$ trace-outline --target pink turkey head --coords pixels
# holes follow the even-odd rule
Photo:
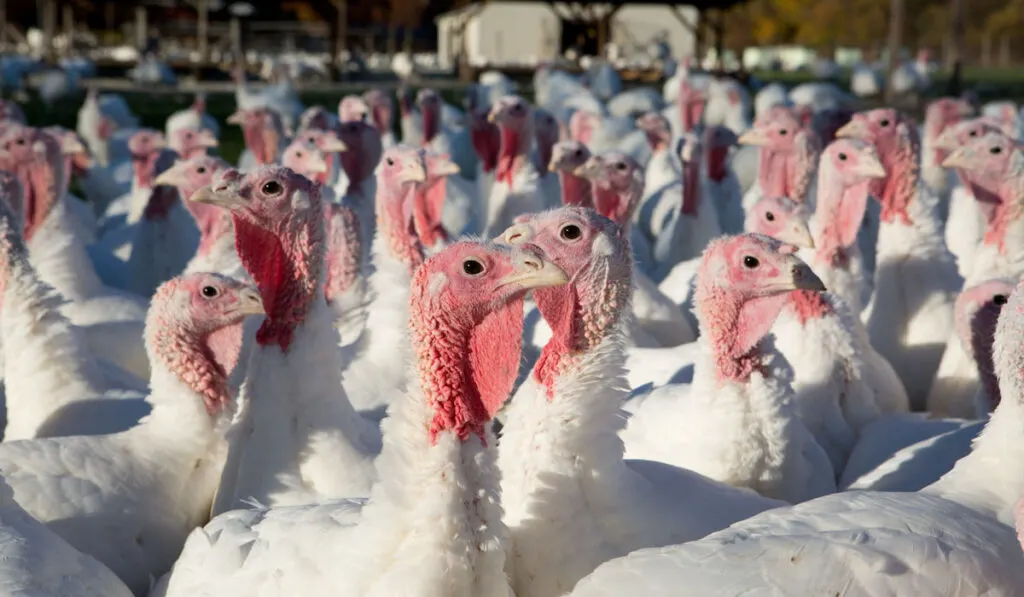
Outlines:
[[[788,299],[788,293],[794,290],[825,291],[824,285],[805,263],[795,256],[796,248],[762,235],[744,234],[714,239],[705,249],[697,276],[695,298],[697,315],[712,352],[716,368],[716,376],[720,383],[732,382],[745,383],[755,371],[764,371],[759,345]]]
[[[381,136],[379,132],[371,125],[362,121],[351,121],[340,124],[337,136],[347,149],[340,154],[342,168],[345,172],[349,182],[349,188],[346,193],[362,193],[362,184],[371,177],[381,158],[383,150]]]
[[[191,196],[191,201],[221,206],[231,212],[235,230],[236,247],[240,260],[260,291],[268,315],[256,337],[261,346],[277,344],[283,351],[287,351],[296,327],[303,323],[320,287],[325,249],[322,199],[319,186],[288,168],[276,166],[263,166],[243,174],[233,168],[220,172],[211,185],[200,189]]]
[[[729,172],[728,155],[732,147],[738,143],[738,138],[732,130],[724,126],[718,125],[712,125],[705,128],[703,134],[703,143],[708,179],[719,183],[726,178]]]
[[[285,136],[283,123],[279,114],[270,108],[260,107],[249,109],[240,109],[227,118],[227,122],[241,126],[246,146],[252,153],[259,165],[268,165],[277,162],[280,147]]]
[[[552,156],[548,167],[550,171],[558,173],[561,183],[562,199],[563,205],[575,205],[589,208],[593,207],[592,189],[589,180],[575,174],[576,170],[582,167],[590,158],[591,154],[588,148],[580,142],[570,140],[557,143],[552,149]]]
[[[330,128],[331,124],[330,112],[322,106],[316,105],[308,108],[303,112],[299,119],[298,134],[313,130],[326,130]]]
[[[130,136],[127,144],[133,160],[137,161],[142,160],[159,152],[168,146],[163,133],[150,129],[142,129]]]
[[[559,140],[560,130],[558,122],[550,112],[537,108],[534,112],[534,125],[537,160],[536,168],[538,172],[544,173],[552,158],[552,148]]]
[[[377,173],[376,211],[378,232],[385,240],[392,256],[408,266],[411,272],[422,263],[422,246],[415,230],[414,217],[416,198],[421,186],[427,181],[426,161],[426,151],[403,143],[386,150]]]
[[[61,145],[64,156],[64,171],[66,175],[73,175],[80,178],[88,176],[89,171],[94,165],[91,155],[86,144],[80,137],[77,132],[57,126],[43,128],[42,130],[55,137]]]
[[[422,143],[425,145],[431,143],[440,131],[441,123],[442,101],[435,91],[428,89],[421,89],[417,95],[416,102],[421,115],[422,123]]]
[[[739,137],[738,143],[759,147],[758,184],[766,196],[786,196],[799,201],[803,201],[813,176],[820,144],[816,134],[792,109],[784,106],[775,106],[752,128]]]
[[[990,410],[999,405],[1000,397],[999,384],[995,372],[993,361],[993,347],[998,319],[1003,308],[1014,289],[1014,281],[996,278],[963,290],[956,300],[954,312],[954,323],[958,339],[966,353],[974,359],[982,383],[990,402]]]
[[[957,149],[943,162],[943,166],[957,168],[966,172],[972,192],[988,221],[984,242],[989,245],[998,245],[1002,252],[1008,226],[1022,216],[1020,199],[1024,193],[1024,155],[1018,142],[1000,132],[992,131],[976,138]]]
[[[264,314],[263,305],[255,288],[231,278],[211,273],[198,273],[175,278],[163,284],[155,293],[146,321],[146,339],[151,362],[160,363],[202,398],[207,411],[212,417],[219,414],[232,403],[228,377],[238,361],[242,342],[242,321],[247,316]]]
[[[485,426],[501,407],[512,388],[518,372],[521,355],[524,296],[528,290],[566,283],[566,274],[535,252],[510,248],[482,242],[464,241],[451,245],[426,261],[414,274],[410,291],[410,329],[420,375],[420,384],[425,398],[435,411],[429,430],[433,442],[443,433],[452,433],[464,441],[472,436],[483,437]]]
[[[766,235],[785,243],[799,247],[814,248],[814,243],[808,225],[810,214],[805,205],[785,197],[761,197],[747,213],[744,228],[746,232]]]
[[[176,187],[184,201],[184,205],[192,215],[200,231],[201,238],[197,253],[206,255],[220,238],[233,230],[230,213],[216,206],[189,200],[196,191],[211,184],[218,172],[229,169],[229,165],[220,158],[211,156],[201,156],[186,160],[180,160],[159,175],[153,182],[157,185]]]
[[[887,176],[872,184],[871,192],[882,204],[882,222],[900,221],[905,224],[911,224],[908,208],[916,195],[919,172],[919,157],[920,145],[915,126],[894,109],[881,108],[855,114],[849,123],[837,132],[838,137],[858,138],[873,144],[887,172]]]
[[[390,96],[386,93],[379,89],[373,89],[363,93],[363,98],[370,110],[371,122],[381,135],[391,132],[394,114],[394,104]]]
[[[500,136],[500,149],[496,175],[496,179],[510,185],[516,172],[523,166],[533,140],[533,126],[532,109],[526,101],[517,96],[507,96],[502,98],[492,107],[488,119],[498,125]]]
[[[784,106],[778,105],[772,107],[754,126],[742,134],[738,140],[739,144],[756,146],[782,152],[794,150],[796,133],[804,129],[804,125],[791,108]]]
[[[325,226],[327,242],[325,288],[325,298],[329,304],[333,303],[352,287],[359,275],[362,243],[358,218],[354,210],[348,207],[337,204],[325,202],[324,207]]]
[[[644,169],[632,158],[623,152],[609,151],[597,156],[592,156],[581,166],[576,169],[574,174],[591,181],[595,209],[602,215],[612,220],[621,226],[627,225],[639,203],[644,187]]]
[[[974,109],[965,101],[957,98],[945,97],[933,101],[927,106],[923,128],[925,141],[933,147],[933,157],[935,165],[940,165],[947,155],[944,149],[937,146],[935,142],[945,130],[971,115]]]
[[[353,95],[349,95],[342,98],[338,107],[339,118],[342,123],[351,122],[367,122],[369,119],[370,111],[369,107],[362,97]]]
[[[590,144],[593,140],[596,133],[600,127],[600,117],[594,113],[584,110],[578,110],[572,113],[569,123],[569,138],[584,144]]]
[[[17,175],[23,191],[23,235],[26,241],[31,240],[39,226],[45,222],[51,211],[62,199],[68,185],[64,154],[61,142],[56,137],[41,130],[15,124],[0,140],[0,165]]]
[[[309,145],[304,139],[296,139],[284,151],[282,155],[282,165],[304,176],[317,184],[326,184],[329,168],[325,154],[318,147]]]
[[[424,162],[426,169],[426,180],[418,187],[413,204],[413,226],[418,237],[424,247],[434,247],[449,240],[448,234],[442,223],[443,208],[447,197],[447,177],[459,173],[459,167],[446,155],[427,151],[424,155]]]
[[[636,121],[637,127],[644,132],[649,146],[653,152],[663,151],[667,149],[672,138],[672,133],[670,125],[667,119],[659,112],[648,112],[641,116]]]
[[[184,159],[190,159],[194,157],[206,155],[209,149],[218,147],[218,141],[211,131],[207,130],[201,130],[188,127],[184,127],[176,130],[171,133],[170,144],[171,149],[175,151]]]
[[[684,132],[694,131],[702,121],[704,111],[708,98],[707,91],[694,85],[688,76],[681,79],[678,101],[681,117],[680,121]]]
[[[817,259],[834,267],[847,267],[847,250],[855,243],[866,210],[870,185],[874,181],[885,177],[886,172],[873,145],[859,139],[841,138],[829,145],[822,154],[820,160],[818,184],[818,198],[815,235],[818,248]]]
[[[570,277],[569,285],[535,290],[533,295],[537,306],[554,333],[533,370],[538,381],[547,388],[549,397],[553,396],[553,385],[556,378],[572,361],[575,356],[598,345],[615,327],[623,311],[629,307],[632,278],[632,255],[625,230],[592,210],[579,207],[564,207],[560,209],[525,216],[501,235],[498,241],[513,246],[534,246]]]
[[[946,128],[938,138],[933,143],[933,147],[946,151],[946,157],[952,152],[991,132],[997,133],[1002,132],[1001,126],[996,122],[984,117],[980,117],[962,121]],[[994,210],[1000,201],[998,194],[999,180],[986,175],[985,169],[970,169],[956,168],[954,169],[961,184],[968,188],[988,218],[994,217]]]

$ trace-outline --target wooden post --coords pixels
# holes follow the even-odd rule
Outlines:
[[[210,60],[209,43],[209,7],[208,0],[196,0],[197,18],[197,48],[199,56],[199,63],[204,67],[208,65]]]
[[[47,61],[51,62],[55,59],[54,48],[54,40],[57,24],[57,0],[43,0],[42,10],[43,32],[43,51]]]
[[[886,101],[891,103],[894,98],[894,92],[891,84],[893,75],[899,64],[899,57],[902,40],[903,27],[905,7],[904,0],[890,0],[890,24],[888,44],[888,50],[889,54],[888,59],[887,78],[885,86],[885,97]]]
[[[135,11],[136,47],[140,53],[145,49],[148,36],[147,9],[144,5],[137,6]]]
[[[724,70],[725,66],[724,61],[724,12],[721,10],[717,10],[713,13],[717,16],[714,21],[715,46],[717,66],[719,70]]]
[[[598,55],[602,57],[606,57],[605,46],[607,42],[607,25],[608,15],[602,14],[597,17],[597,29]]]
[[[230,37],[232,52],[236,60],[244,64],[244,56],[242,52],[242,46],[241,19],[237,16],[232,16],[230,22]]]
[[[7,45],[7,23],[6,0],[0,0],[0,48],[6,49]]]
[[[69,3],[65,3],[62,7],[62,26],[65,39],[65,47],[64,51],[65,55],[69,55],[73,49],[74,29],[74,17],[73,6]]]
[[[960,95],[962,84],[962,69],[964,34],[965,29],[964,0],[951,0],[951,54],[953,65],[953,71],[949,83],[949,89],[948,91],[950,95]]]

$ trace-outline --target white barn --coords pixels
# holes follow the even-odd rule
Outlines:
[[[454,66],[463,44],[460,32],[465,35],[465,45],[470,64],[477,66],[498,66],[531,65],[558,57],[571,42],[568,38],[574,24],[563,20],[561,15],[567,15],[569,4],[555,3],[503,1],[490,1],[467,6],[437,17],[439,63],[443,69]],[[659,40],[667,41],[675,58],[692,55],[696,40],[690,29],[679,20],[671,7],[660,5],[630,4],[621,7],[610,19],[607,41],[616,45],[623,56],[640,53],[648,46]],[[699,13],[694,7],[680,7],[683,18],[696,27]]]

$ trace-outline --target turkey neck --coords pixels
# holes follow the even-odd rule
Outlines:
[[[145,154],[132,156],[133,180],[134,190],[147,189],[152,188],[152,183],[155,176],[155,171],[156,163],[162,153],[159,150]]]
[[[699,159],[693,159],[688,161],[683,161],[682,182],[683,183],[681,213],[688,216],[697,217],[701,196],[701,163]]]
[[[500,146],[497,167],[496,179],[511,186],[515,175],[525,165],[531,139],[529,134],[520,128],[504,124],[498,125],[500,136]]]
[[[412,329],[414,350],[417,355],[416,383],[411,383],[409,393],[397,398],[390,409],[383,449],[376,462],[379,469],[388,471],[374,487],[356,533],[361,533],[353,594],[379,595],[378,579],[416,578],[417,594],[466,597],[510,595],[505,569],[507,537],[498,494],[500,474],[495,462],[495,440],[485,416],[480,413],[479,389],[470,379],[470,329],[437,313]]]
[[[576,205],[581,207],[594,208],[590,182],[583,178],[561,169],[558,173],[562,194],[562,201],[563,205]]]
[[[901,223],[910,227],[916,223],[912,218],[910,212],[918,187],[919,177],[918,142],[912,133],[907,128],[905,133],[900,134],[893,145],[880,152],[883,163],[888,174],[885,178],[872,185],[873,194],[878,198],[882,205],[881,220],[883,224]]]
[[[1002,310],[995,337],[993,359],[998,377],[1001,401],[974,442],[971,453],[957,462],[953,469],[938,481],[922,490],[953,500],[982,513],[992,515],[1005,524],[1013,526],[1013,510],[1024,488],[1024,471],[1017,465],[1024,457],[1024,440],[1021,430],[1024,425],[1024,406],[1021,402],[1024,395],[1024,352],[1019,350],[1024,334],[1024,317],[1019,316],[1022,308],[1019,288]]]
[[[811,146],[812,141],[806,131],[800,131],[794,141],[794,146],[785,151],[762,147],[759,160],[759,183],[765,196],[772,197],[788,197],[795,201],[804,202],[814,173],[815,156]]]
[[[680,102],[680,115],[682,128],[684,132],[693,131],[700,125],[706,103],[702,100],[687,99]]]
[[[765,353],[762,340],[789,299],[786,293],[745,300],[735,294],[706,281],[702,284],[699,280],[696,295],[702,329],[715,366],[715,378],[719,384],[731,383],[746,384],[753,373],[768,374],[764,364]]]
[[[473,116],[474,120],[471,126],[470,133],[472,146],[480,161],[483,172],[488,173],[494,172],[497,166],[500,152],[501,136],[498,127],[479,116]]]
[[[1019,238],[1021,234],[1021,227],[1022,204],[1024,204],[1024,177],[1019,173],[999,181],[997,189],[997,202],[994,210],[982,210],[988,220],[988,224],[983,241],[984,245],[997,246],[1001,255],[1009,252],[1020,252],[1018,248],[1024,240]],[[982,185],[972,185],[971,189],[972,193]],[[1016,238],[1011,242],[1007,242],[1008,236]],[[985,193],[985,188],[979,188],[979,192]],[[979,204],[983,204],[983,200],[979,198]]]
[[[813,225],[814,253],[816,261],[833,269],[850,270],[851,258],[860,258],[855,234],[851,241],[848,245],[843,238],[843,228],[848,227],[859,230],[867,204],[871,180],[863,180],[850,185],[844,184],[835,167],[830,164],[824,164],[818,174],[816,211]],[[856,225],[840,220],[845,217],[856,220]]]

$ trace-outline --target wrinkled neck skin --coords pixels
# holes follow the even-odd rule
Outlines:
[[[50,416],[68,404],[102,395],[106,384],[80,329],[69,322],[59,311],[63,301],[53,289],[41,282],[25,257],[12,256],[6,272],[7,279],[0,305],[0,345],[13,348],[4,352],[3,371],[6,392],[7,426],[3,434],[6,441],[37,437]]]
[[[431,143],[440,131],[440,105],[432,106],[421,112],[421,119],[423,132],[422,136],[421,145],[425,146]]]
[[[1002,180],[997,189],[998,200],[995,209],[982,210],[988,219],[988,225],[983,240],[984,245],[996,247],[1001,255],[1006,256],[1010,253],[1021,253],[1024,249],[1024,225],[1021,221],[1022,210],[1024,210],[1024,178],[1019,177]],[[973,195],[976,190],[980,193],[984,193],[983,189],[977,188],[981,185],[972,185],[971,190]],[[974,194],[980,205],[983,199],[979,199],[979,194]]]
[[[788,197],[795,201],[803,202],[806,198],[806,194],[814,174],[813,160],[807,155],[797,150],[787,151],[777,151],[762,147],[759,162],[759,182],[764,196],[771,197]]]
[[[518,173],[526,162],[530,143],[530,135],[523,131],[503,124],[499,126],[500,136],[500,146],[496,174],[496,180],[501,181],[508,185],[512,185],[514,176]]]
[[[559,171],[558,175],[559,177],[562,194],[562,204],[567,206],[571,205],[589,208],[594,208],[594,204],[590,181],[566,171]]]
[[[916,144],[900,139],[895,146],[883,152],[882,159],[888,175],[872,185],[872,192],[882,204],[881,220],[883,224],[890,223],[901,223],[910,227],[916,223],[912,218],[910,207],[915,201],[919,179],[919,173]]]
[[[277,132],[258,123],[243,126],[243,134],[247,148],[251,151],[258,165],[268,165],[276,163],[279,157],[282,140]]]
[[[475,152],[480,161],[481,167],[484,173],[493,173],[497,167],[499,158],[501,139],[499,134],[491,123],[484,122],[477,124],[471,124],[470,132],[472,145]]]
[[[705,106],[705,101],[689,99],[680,102],[681,118],[681,125],[684,132],[690,132],[695,130],[701,123],[702,118]]]
[[[715,368],[715,378],[718,385],[735,384],[746,384],[755,372],[767,377],[768,371],[764,364],[766,354],[763,345],[763,340],[778,314],[790,298],[785,294],[746,300],[711,283],[698,284],[696,299],[700,313],[701,331],[705,338],[705,350],[709,352]]]
[[[409,373],[417,380],[396,400],[383,424],[386,439],[376,466],[388,471],[374,487],[353,538],[359,547],[352,555],[349,582],[355,595],[390,595],[415,577],[417,594],[462,597],[494,596],[512,597],[505,571],[505,553],[508,543],[498,492],[500,478],[493,447],[497,444],[488,424],[480,428],[482,436],[472,432],[462,440],[454,429],[436,429],[433,388],[466,388],[467,367],[434,365],[440,356],[428,353],[431,347],[445,347],[465,355],[469,340],[467,331],[441,325],[433,326],[436,337],[419,339],[420,366]]]
[[[728,159],[729,147],[719,147],[709,146],[705,151],[705,160],[708,179],[716,183],[720,183],[729,175]]]

